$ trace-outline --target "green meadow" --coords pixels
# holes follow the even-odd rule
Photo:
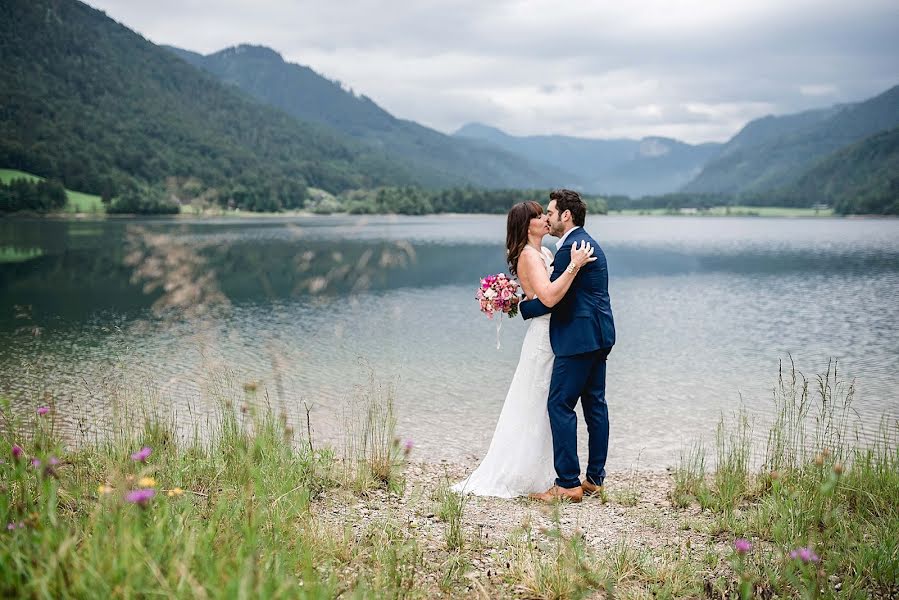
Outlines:
[[[103,213],[105,210],[102,202],[100,196],[75,191],[66,189],[67,199],[67,203],[64,210],[68,213]],[[25,179],[33,181],[45,179],[44,178],[28,173],[22,171],[10,169],[0,169],[0,180],[5,184],[14,179]]]

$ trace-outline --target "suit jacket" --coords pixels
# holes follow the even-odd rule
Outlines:
[[[519,309],[524,319],[528,319],[551,313],[550,340],[555,356],[570,356],[612,347],[615,342],[615,330],[608,289],[608,271],[606,258],[598,243],[581,227],[571,232],[555,255],[550,280],[555,281],[570,264],[572,244],[588,241],[594,247],[594,256],[598,259],[581,268],[565,296],[552,308],[548,308],[537,298],[520,302]]]

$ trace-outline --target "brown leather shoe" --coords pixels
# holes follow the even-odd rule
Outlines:
[[[547,503],[552,503],[566,500],[575,503],[581,502],[583,497],[583,491],[581,486],[577,486],[573,488],[565,488],[555,485],[545,492],[541,493],[530,494],[529,499],[536,500]]]
[[[591,497],[596,496],[601,496],[604,490],[603,486],[596,485],[585,479],[582,481],[581,486],[583,490],[584,495]]]

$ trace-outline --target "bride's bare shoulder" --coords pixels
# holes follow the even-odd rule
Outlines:
[[[517,270],[520,278],[523,274],[526,278],[530,274],[532,269],[539,268],[545,270],[545,265],[542,253],[529,246],[526,246],[521,253],[518,259]]]

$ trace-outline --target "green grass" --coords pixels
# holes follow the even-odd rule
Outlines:
[[[388,509],[402,498],[404,452],[393,436],[393,389],[372,379],[355,390],[357,416],[350,420],[350,456],[343,459],[297,434],[267,408],[267,394],[251,382],[240,390],[226,382],[208,388],[220,407],[210,418],[211,435],[201,441],[178,439],[172,420],[145,409],[115,410],[109,438],[67,452],[55,428],[59,414],[15,416],[4,402],[0,418],[0,596],[37,598],[150,597],[394,598],[467,597],[582,598],[600,595],[623,598],[686,597],[839,598],[895,597],[899,592],[899,430],[896,423],[884,423],[878,445],[853,448],[848,422],[854,389],[831,368],[810,381],[791,370],[779,377],[766,448],[757,449],[745,414],[721,421],[715,440],[715,467],[707,472],[704,446],[696,444],[684,453],[670,493],[675,507],[703,541],[648,548],[620,538],[599,551],[576,526],[565,526],[564,504],[546,508],[550,526],[533,528],[529,520],[489,547],[474,536],[465,498],[451,492],[444,481],[430,496],[432,513],[444,526],[442,547],[432,549],[417,528]],[[387,510],[368,522],[358,517],[356,506],[381,497]],[[151,488],[156,494],[143,505],[128,501],[128,493]],[[809,548],[819,559],[810,563],[789,555],[798,548]],[[736,538],[746,538],[753,547],[742,555],[732,546]],[[496,552],[493,576],[476,566]],[[145,462],[133,460],[130,454],[145,446],[153,449]],[[336,510],[344,516],[337,522],[321,517]],[[759,470],[750,466],[753,455],[765,461]],[[122,398],[125,407],[141,404],[138,398]],[[16,459],[14,444],[24,449]]]
[[[83,193],[66,189],[67,201],[63,211],[69,213],[103,213],[105,210],[100,196]],[[4,184],[13,179],[27,179],[32,181],[43,180],[44,178],[28,173],[21,171],[9,169],[0,169],[0,179]]]
[[[465,537],[463,531],[463,519],[465,506],[468,499],[466,495],[460,494],[451,490],[449,481],[444,481],[436,491],[434,497],[437,504],[436,515],[446,525],[445,534],[445,539],[447,550],[452,551],[462,550],[465,543]]]
[[[43,178],[21,171],[10,169],[0,169],[0,182],[7,184],[14,179],[25,179],[31,181],[38,181],[43,180]]]
[[[716,436],[717,466],[711,475],[703,474],[704,454],[695,448],[683,456],[671,495],[681,507],[689,505],[691,498],[713,515],[712,533],[731,538],[748,538],[756,548],[749,556],[735,556],[742,586],[750,586],[763,596],[792,597],[798,593],[805,597],[895,597],[899,592],[899,465],[899,423],[884,422],[873,447],[853,447],[853,383],[842,381],[834,363],[810,382],[793,368],[785,374],[781,372],[774,396],[775,419],[769,430],[762,469],[755,474],[748,469],[749,457],[756,455],[746,414],[739,414],[732,425],[722,419]],[[791,551],[809,547],[820,560],[808,563],[790,556]]]
[[[801,217],[829,217],[834,215],[832,209],[819,210],[808,208],[735,206],[719,206],[705,210],[701,210],[694,213],[667,209],[630,209],[615,211],[610,210],[608,214],[630,216],[645,215],[656,216],[660,215],[695,216],[747,216],[792,218]]]
[[[76,213],[104,213],[105,209],[100,196],[93,195],[69,190],[66,190],[68,201],[65,208],[65,212]]]
[[[181,598],[218,597],[332,598],[345,594],[355,597],[415,597],[422,555],[417,542],[401,524],[390,520],[370,524],[358,538],[342,527],[325,526],[315,518],[311,504],[326,490],[340,489],[346,464],[328,448],[316,449],[309,439],[297,440],[292,428],[266,408],[267,396],[257,399],[255,385],[245,384],[243,398],[220,395],[224,383],[211,392],[220,402],[209,439],[179,442],[172,419],[160,418],[154,410],[115,408],[110,439],[68,452],[56,431],[57,413],[18,418],[5,400],[0,408],[0,522],[3,526],[0,548],[0,596],[46,598],[138,597],[157,596]],[[375,415],[382,422],[365,426],[366,454],[351,458],[353,474],[367,458],[376,457],[378,462],[369,466],[367,478],[383,490],[395,489],[398,464],[383,466],[385,452],[402,463],[403,452],[371,430],[393,434],[386,407]],[[144,447],[152,449],[146,460],[137,460],[131,454]],[[128,499],[135,491],[152,494],[144,503]],[[364,399],[369,408],[377,399]],[[16,457],[15,445],[24,450]]]

